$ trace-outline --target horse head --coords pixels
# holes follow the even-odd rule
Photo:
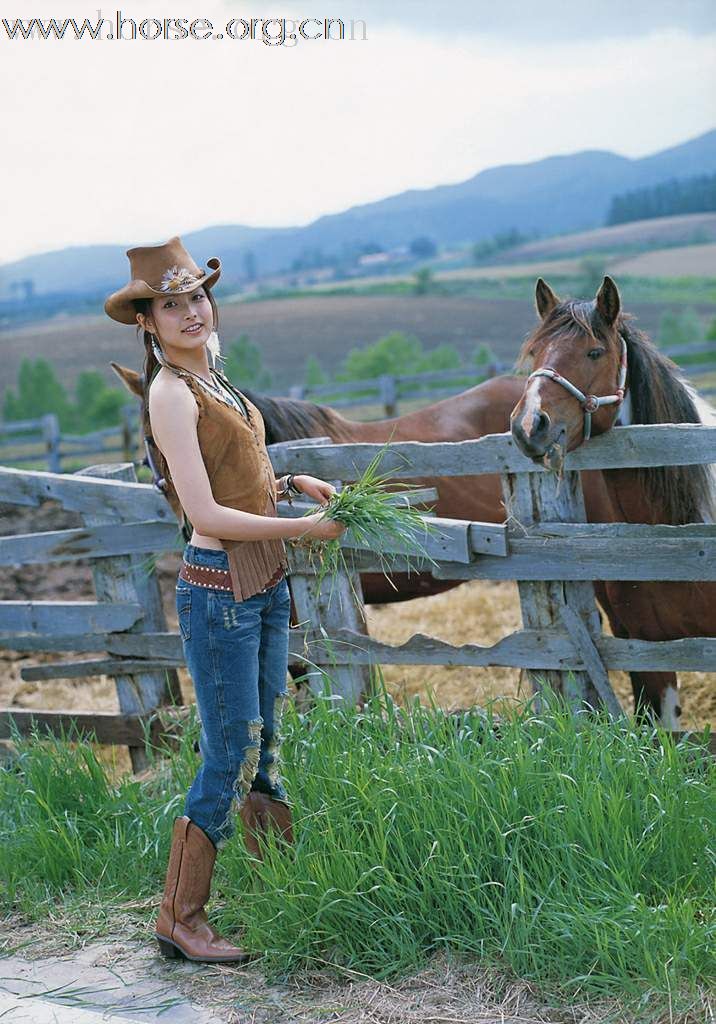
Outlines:
[[[560,300],[545,281],[540,278],[536,286],[536,307],[542,322],[524,343],[517,362],[521,365],[531,363],[532,369],[522,396],[511,415],[511,431],[515,442],[526,455],[553,468],[560,468],[566,452],[571,451],[592,435],[603,433],[615,424],[625,392],[627,365],[627,345],[619,330],[621,302],[616,285],[610,277],[605,277],[595,299],[590,301]]]

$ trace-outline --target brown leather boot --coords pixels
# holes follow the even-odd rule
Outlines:
[[[186,815],[175,819],[164,893],[155,927],[155,933],[162,955],[168,958],[183,958],[204,962],[246,962],[252,955],[233,945],[219,935],[208,921],[204,908],[210,893],[210,887],[217,851],[212,841],[200,827]]]
[[[247,850],[253,856],[263,860],[263,850],[260,840],[265,837],[270,828],[275,830],[287,844],[293,844],[292,816],[290,807],[282,801],[274,799],[259,791],[251,791],[240,810],[243,825],[244,837]]]

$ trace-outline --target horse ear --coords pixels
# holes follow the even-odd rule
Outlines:
[[[602,284],[596,297],[596,306],[601,315],[608,325],[612,326],[618,317],[620,310],[620,296],[616,285],[610,276],[605,276]]]
[[[537,310],[542,320],[546,318],[559,303],[559,299],[546,282],[542,278],[538,278],[536,285],[535,297]]]

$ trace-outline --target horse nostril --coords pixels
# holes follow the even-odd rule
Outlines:
[[[531,435],[533,437],[538,437],[545,434],[548,430],[550,425],[550,420],[548,414],[540,410],[535,418]]]

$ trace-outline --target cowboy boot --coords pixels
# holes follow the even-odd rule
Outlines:
[[[248,851],[253,857],[263,860],[263,852],[260,839],[266,835],[270,829],[274,829],[287,844],[293,844],[292,819],[291,809],[287,803],[270,797],[263,792],[252,790],[240,810],[243,826],[245,844]]]
[[[155,933],[162,955],[168,958],[182,958],[203,962],[246,962],[252,955],[233,945],[219,935],[208,921],[204,908],[210,893],[210,887],[217,851],[212,841],[200,827],[186,815],[175,819],[164,893],[155,927]]]

